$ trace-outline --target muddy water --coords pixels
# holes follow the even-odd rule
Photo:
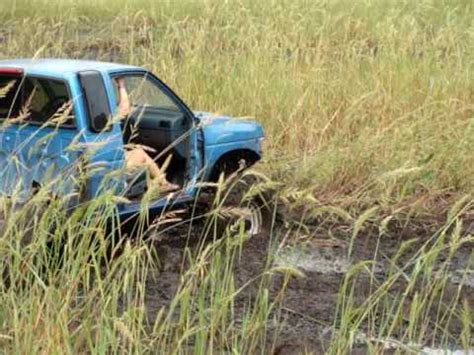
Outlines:
[[[331,311],[335,311],[336,305],[334,301],[338,295],[335,291],[337,282],[342,282],[345,274],[356,263],[362,260],[355,258],[349,258],[345,249],[319,248],[311,245],[299,246],[291,246],[283,249],[276,259],[275,264],[279,266],[295,267],[304,273],[309,280],[303,282],[299,281],[292,284],[287,297],[288,305],[286,309],[297,315],[301,318],[288,324],[297,329],[297,332],[289,327],[282,331],[289,337],[284,341],[292,344],[293,339],[301,339],[301,334],[305,334],[304,347],[318,352],[324,350],[324,345],[329,342],[332,329],[329,325],[331,318]],[[367,350],[366,344],[369,342],[383,346],[385,354],[397,353],[398,350],[405,354],[407,347],[425,355],[458,355],[465,354],[474,355],[474,343],[472,349],[466,350],[458,348],[460,344],[450,343],[451,350],[443,348],[428,347],[423,344],[404,344],[401,348],[397,339],[389,340],[381,343],[380,339],[372,339],[362,332],[360,336],[356,339],[353,354],[364,354]],[[464,299],[469,301],[472,309],[474,302],[472,296],[474,289],[474,275],[473,270],[466,270],[455,269],[448,273],[448,285],[446,292],[454,297],[458,286],[463,288]],[[372,270],[377,278],[383,278],[384,263],[380,262],[372,266]],[[452,331],[458,335],[461,329],[461,324],[451,326]],[[324,285],[324,291],[314,286],[307,286],[317,282]],[[311,302],[315,300],[323,308],[311,307]],[[328,322],[326,327],[317,324],[318,320]],[[311,330],[318,332],[316,337],[311,336]],[[427,339],[427,343],[436,342],[436,339]],[[463,256],[467,264],[467,252]],[[298,300],[302,301],[302,305],[298,306]],[[303,322],[309,318],[310,322]]]
[[[300,245],[286,247],[280,251],[275,261],[276,265],[280,266],[295,267],[304,272],[313,272],[323,274],[344,274],[356,263],[362,261],[363,259],[348,256],[347,248],[321,247],[317,245],[308,243]],[[468,250],[463,250],[454,258],[454,262],[449,271],[447,276],[450,282],[454,285],[460,285],[474,290],[474,269],[469,266],[469,255]],[[383,274],[383,270],[387,268],[387,260],[379,261],[371,266],[372,272],[377,275]]]
[[[319,247],[310,244],[304,245],[289,246],[279,251],[274,264],[280,266],[295,267],[304,272],[315,272],[323,274],[329,274],[333,273],[338,274],[345,274],[352,264],[352,260],[346,254],[341,252],[341,249],[323,247]]]
[[[363,261],[371,260],[370,269],[371,276],[382,282],[386,279],[386,270],[390,268],[391,258],[399,249],[401,239],[398,243],[393,240],[380,239],[378,245],[375,237],[365,236],[355,241],[354,249],[349,258],[348,243],[341,242],[337,247],[328,247],[321,243],[316,242],[303,244],[289,245],[280,250],[275,260],[275,265],[297,268],[306,275],[305,280],[295,280],[289,287],[287,298],[287,307],[302,318],[313,320],[313,324],[308,324],[298,331],[299,335],[304,334],[308,337],[304,340],[318,349],[327,341],[331,330],[320,326],[325,322],[330,323],[334,321],[333,317],[340,285],[346,274],[354,265]],[[474,306],[474,263],[473,263],[472,243],[459,249],[452,259],[447,272],[448,281],[445,290],[445,302],[455,297],[460,290],[460,302],[466,301],[471,308]],[[368,272],[358,278],[358,284],[355,297],[355,302],[362,301],[369,293],[366,285],[370,282]],[[439,354],[440,349],[427,347],[423,344],[410,344],[411,349],[417,349],[425,354]],[[449,332],[458,336],[462,329],[461,321],[454,321],[449,324]],[[406,260],[416,252],[421,245],[422,239],[419,243],[415,243],[411,251],[406,254]],[[384,348],[393,351],[399,350],[395,339]],[[453,350],[445,352],[449,354],[458,354],[460,344],[450,344]],[[404,291],[402,284],[389,291],[395,295]],[[360,342],[361,352],[365,348],[363,344],[372,341],[363,335]],[[374,251],[378,246],[380,253],[383,257],[374,257]],[[438,338],[427,339],[427,344],[438,343]],[[315,341],[315,333],[311,333],[310,328],[319,333],[319,339]],[[439,258],[439,265],[448,256],[441,254]],[[433,306],[432,320],[435,325],[435,310]],[[474,350],[467,350],[470,355]],[[293,325],[297,327],[299,322]]]
[[[421,351],[421,354],[426,355],[474,355],[474,349],[468,350],[447,350],[435,348],[424,347]]]
[[[278,353],[299,353],[307,350],[322,354],[330,342],[341,284],[347,273],[355,264],[365,260],[374,260],[374,252],[377,247],[386,258],[378,258],[371,268],[372,272],[381,282],[386,276],[389,260],[398,250],[403,238],[382,238],[377,245],[377,238],[367,235],[355,240],[353,251],[348,257],[348,241],[351,236],[342,237],[335,242],[323,238],[304,243],[286,243],[278,248],[270,245],[268,236],[260,236],[250,239],[244,246],[241,257],[236,263],[234,270],[236,283],[242,285],[257,276],[265,269],[267,259],[269,254],[274,256],[273,265],[296,268],[303,273],[305,277],[292,277],[286,286],[285,297],[279,310],[280,329],[276,338],[269,334],[269,338],[275,346],[272,350]],[[183,244],[167,241],[162,241],[155,245],[162,259],[162,268],[155,273],[147,288],[147,305],[150,318],[154,317],[161,307],[168,305],[173,296],[180,279]],[[474,282],[472,266],[472,245],[461,248],[452,260],[446,292],[446,297],[453,297],[461,287],[461,298],[467,301],[470,306],[474,305]],[[258,285],[250,285],[235,303],[235,313],[237,317],[244,312],[246,301],[250,297],[254,297],[258,291]],[[368,275],[359,278],[359,285],[355,300],[362,302],[368,295]],[[275,276],[269,291],[272,296],[277,295],[283,286],[284,276]],[[417,349],[425,348],[425,354],[436,354],[436,349],[426,347],[436,343],[437,339],[426,339],[426,344],[416,344]],[[455,322],[448,329],[457,336],[462,330],[462,325]],[[354,353],[365,353],[366,339],[354,348]],[[392,291],[398,294],[403,291],[404,285],[400,284]],[[459,349],[461,344],[450,344],[454,350]],[[275,332],[276,328],[269,324],[269,333]],[[287,231],[281,230],[275,234],[287,235]],[[414,252],[420,246],[421,242],[412,247]]]

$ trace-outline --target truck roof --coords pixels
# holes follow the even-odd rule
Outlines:
[[[58,76],[65,76],[66,74],[75,73],[86,70],[110,71],[119,70],[144,70],[142,68],[135,66],[107,62],[83,60],[65,59],[14,59],[10,60],[0,60],[0,68],[18,68],[22,69],[29,74],[34,74]]]

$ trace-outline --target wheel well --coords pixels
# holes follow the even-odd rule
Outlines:
[[[32,193],[33,195],[37,194],[39,190],[40,190],[42,186],[40,185],[42,184],[35,180],[33,180],[31,185]]]
[[[218,180],[221,173],[228,175],[236,171],[240,168],[242,163],[244,164],[244,168],[247,168],[253,165],[261,159],[260,155],[253,151],[245,149],[231,151],[222,155],[214,165],[212,169],[210,174],[209,181],[214,182]]]

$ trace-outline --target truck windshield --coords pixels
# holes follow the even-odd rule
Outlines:
[[[60,80],[28,76],[24,77],[0,75],[0,119],[16,118],[23,116],[25,122],[36,123],[42,124],[47,122],[56,114],[63,116],[63,120],[61,120],[61,125],[69,126],[74,124],[74,120],[72,114],[72,105],[68,89],[66,83]]]

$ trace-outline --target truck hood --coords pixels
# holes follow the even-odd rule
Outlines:
[[[196,118],[200,121],[206,145],[211,145],[256,139],[264,137],[264,131],[261,124],[254,120],[229,117],[206,112],[199,111],[194,113]]]

